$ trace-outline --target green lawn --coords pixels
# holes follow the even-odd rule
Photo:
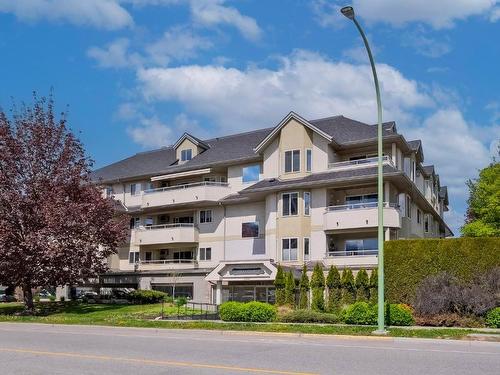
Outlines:
[[[228,323],[213,321],[155,321],[151,320],[160,315],[161,309],[161,304],[147,305],[113,305],[79,304],[67,303],[37,303],[36,307],[42,315],[34,316],[27,316],[15,315],[23,310],[23,305],[19,303],[6,303],[0,304],[0,322],[25,322],[55,324],[74,324],[156,328],[197,329],[291,333],[352,335],[371,335],[375,327],[369,326],[361,326],[314,324],[257,323]],[[420,329],[390,328],[389,335],[396,337],[443,338],[450,339],[461,339],[472,333],[481,333],[477,329],[455,329],[451,328],[433,329],[418,328]],[[177,315],[177,307],[165,304],[164,315]]]

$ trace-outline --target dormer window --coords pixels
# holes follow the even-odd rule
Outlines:
[[[192,149],[186,149],[181,151],[181,161],[183,162],[188,161],[192,159]]]
[[[290,151],[285,151],[285,173],[295,172],[299,172],[300,170],[300,150],[292,150]]]

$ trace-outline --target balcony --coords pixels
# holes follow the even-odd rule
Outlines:
[[[329,163],[329,169],[337,170],[341,170],[357,168],[361,168],[371,166],[376,166],[378,162],[378,157],[372,157],[370,158],[344,161],[332,163]],[[390,156],[384,154],[383,159],[383,164],[392,166],[392,167],[396,168]]]
[[[363,267],[368,267],[377,265],[378,261],[378,249],[359,249],[357,250],[353,250],[333,251],[327,252],[325,258],[324,262],[327,266],[332,265],[338,266]]]
[[[230,194],[230,188],[228,183],[214,182],[200,182],[188,184],[154,189],[152,189],[143,191],[141,208],[158,207],[176,204],[185,204],[208,201],[217,201]]]
[[[186,223],[177,223],[171,224],[145,226],[135,230],[135,245],[158,245],[163,244],[186,243],[197,243],[199,235],[198,229],[194,224]]]
[[[334,230],[361,229],[377,227],[378,223],[378,206],[377,202],[370,202],[366,203],[361,203],[333,206],[327,207],[324,217],[324,230]],[[384,213],[384,227],[401,228],[400,217],[400,213],[397,205],[392,203],[385,202],[383,211]]]
[[[138,264],[138,270],[146,270],[150,271],[159,270],[167,270],[165,269],[172,270],[180,269],[197,268],[198,266],[198,261],[195,259],[168,259],[164,260],[141,260]]]

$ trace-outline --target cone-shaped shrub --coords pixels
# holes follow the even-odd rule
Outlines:
[[[378,274],[377,269],[373,269],[370,276],[369,283],[369,302],[373,304],[376,304],[378,300]]]
[[[295,307],[295,280],[292,271],[290,271],[286,273],[285,278],[285,305],[288,305],[292,307]]]
[[[277,268],[277,273],[274,281],[275,289],[275,293],[276,305],[280,306],[285,304],[285,276],[282,268],[280,264]]]
[[[355,282],[351,269],[347,268],[343,270],[342,275],[341,281],[342,287],[342,304],[347,305],[352,304],[355,300],[356,293]]]
[[[300,290],[299,303],[299,309],[306,309],[309,307],[308,300],[309,291],[310,287],[309,283],[309,279],[307,275],[307,268],[305,264],[303,266],[302,273],[299,286]]]
[[[312,299],[311,304],[311,308],[316,311],[324,311],[325,305],[324,301],[324,297],[325,279],[321,264],[317,263],[314,268],[313,273],[311,279]]]
[[[328,289],[328,297],[326,310],[329,312],[335,312],[341,310],[341,281],[340,274],[337,268],[332,265],[329,270],[326,280],[326,285]]]
[[[357,273],[355,281],[356,289],[356,301],[361,302],[367,302],[369,298],[369,278],[367,273],[365,269],[362,269]]]

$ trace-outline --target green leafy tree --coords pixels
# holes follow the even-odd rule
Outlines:
[[[341,307],[341,281],[340,274],[337,268],[332,265],[329,270],[326,280],[326,285],[328,289],[328,294],[327,309],[325,309],[329,312],[335,312],[340,311]]]
[[[341,283],[342,285],[342,303],[345,305],[352,304],[355,300],[356,294],[356,290],[354,277],[352,272],[350,268],[345,268],[342,273]]]
[[[462,235],[472,237],[496,237],[500,236],[500,163],[494,160],[492,164],[480,171],[478,179],[474,180],[469,180],[467,184],[469,191],[468,207],[467,211],[465,224],[461,229]]]
[[[325,279],[322,267],[318,262],[314,268],[311,279],[312,299],[311,308],[316,311],[324,311],[325,305],[324,299]]]
[[[285,275],[281,265],[278,265],[277,269],[277,273],[274,282],[275,287],[275,291],[276,305],[280,306],[285,304]]]
[[[373,269],[370,276],[369,283],[369,302],[375,305],[378,301],[378,274],[377,269]]]
[[[308,303],[308,298],[310,287],[309,283],[309,279],[307,275],[307,268],[305,264],[303,266],[299,287],[300,291],[299,302],[299,308],[302,309],[307,309],[309,304]]]
[[[285,278],[285,304],[290,306],[293,307],[295,306],[295,279],[293,274],[292,271],[290,271],[286,273]]]
[[[369,277],[365,269],[362,269],[357,273],[355,281],[356,289],[356,301],[365,302],[367,302],[369,298]]]

